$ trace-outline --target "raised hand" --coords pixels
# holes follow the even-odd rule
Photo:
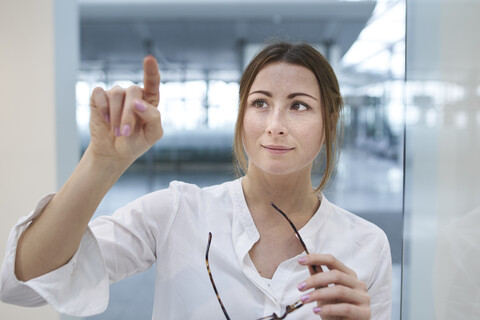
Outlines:
[[[29,226],[18,241],[15,265],[15,273],[18,279],[25,281],[54,270],[67,263],[76,252],[90,220],[103,197],[133,161],[150,148],[163,134],[160,118],[160,114],[158,110],[160,77],[156,60],[151,55],[144,58],[144,89],[137,86],[132,86],[125,90],[118,87],[105,91],[100,88],[94,88],[91,99],[91,119],[90,123],[91,141],[84,155],[69,178],[43,211]]]
[[[157,62],[153,56],[148,56],[143,60],[144,74],[144,89],[134,86],[124,89],[118,86],[106,91],[98,87],[93,90],[91,98],[91,116],[90,125],[91,141],[89,147],[90,152],[96,157],[129,165],[145,152],[158,140],[163,136],[160,113],[158,110],[160,77]]]
[[[304,303],[317,302],[317,305],[313,311],[321,316],[325,320],[348,319],[363,320],[369,320],[371,315],[370,306],[370,297],[368,293],[366,284],[359,280],[355,272],[346,266],[334,256],[326,254],[311,254],[299,259],[300,264],[308,266],[311,272],[311,276],[302,283],[298,285],[298,290],[303,291],[314,290],[306,294],[301,298]],[[312,266],[317,266],[318,269],[322,265],[328,267],[329,271],[316,273],[312,273]]]

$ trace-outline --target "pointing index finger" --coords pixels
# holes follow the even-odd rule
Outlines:
[[[159,94],[160,76],[159,71],[158,64],[156,60],[152,55],[149,55],[144,58],[143,64],[144,72],[144,100],[157,107],[159,103]]]

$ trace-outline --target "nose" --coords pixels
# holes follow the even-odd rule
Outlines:
[[[274,136],[284,136],[288,134],[288,130],[287,129],[285,116],[281,111],[277,110],[274,110],[269,116],[267,120],[267,124],[266,129],[267,134]]]

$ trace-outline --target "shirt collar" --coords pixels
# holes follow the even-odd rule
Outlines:
[[[231,192],[233,200],[233,213],[232,238],[239,264],[243,264],[245,257],[254,244],[259,240],[259,234],[248,208],[241,183],[241,177],[233,182]],[[319,244],[317,240],[319,233],[331,213],[331,204],[322,193],[319,193],[320,205],[312,217],[299,231],[307,247],[311,253],[320,252]]]
[[[330,203],[323,194],[319,193],[318,196],[320,201],[320,206],[314,214],[310,219],[299,231],[299,232],[307,247],[310,253],[320,253],[320,244],[317,240],[320,232],[323,226],[328,219],[329,215],[331,214],[331,210],[329,209],[331,205]]]
[[[259,239],[259,234],[248,208],[243,191],[240,178],[236,180],[234,184],[232,184],[233,212],[232,238],[238,260],[241,265],[244,263],[244,257]]]

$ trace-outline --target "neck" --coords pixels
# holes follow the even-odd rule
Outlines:
[[[269,202],[273,202],[292,218],[299,217],[310,218],[319,206],[319,200],[312,187],[310,170],[305,170],[305,172],[291,174],[287,175],[271,175],[262,171],[249,168],[247,174],[242,181],[242,185],[248,206],[253,212],[252,208],[261,209],[257,211],[267,213],[273,210]]]

